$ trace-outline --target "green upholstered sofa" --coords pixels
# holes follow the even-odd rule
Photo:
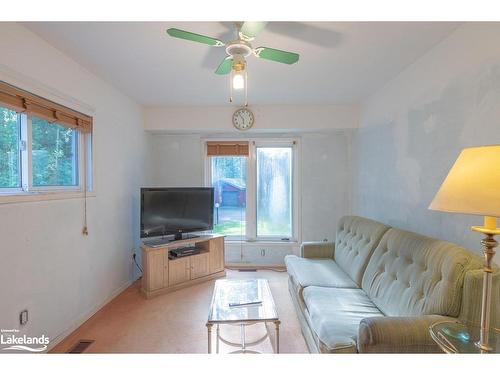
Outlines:
[[[289,288],[301,325],[303,335],[311,352],[318,353],[394,353],[441,352],[429,335],[429,325],[441,320],[458,320],[479,325],[481,306],[482,284],[482,258],[454,244],[391,227],[369,219],[353,216],[346,216],[339,220],[335,242],[304,243],[301,248],[301,256],[289,255],[285,258],[289,280]],[[498,327],[500,323],[500,270],[495,266],[493,280],[492,326]]]

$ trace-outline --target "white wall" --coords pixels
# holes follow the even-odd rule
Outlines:
[[[88,200],[89,237],[81,236],[83,200],[76,199],[0,205],[0,257],[1,261],[0,284],[0,329],[18,328],[22,334],[33,335],[45,334],[53,340],[78,325],[111,297],[130,283],[136,276],[131,260],[131,251],[138,243],[139,187],[146,178],[144,170],[146,141],[147,136],[144,131],[142,109],[134,102],[20,25],[12,23],[0,23],[0,79],[90,114],[94,117],[94,144],[96,196]],[[29,309],[29,324],[19,328],[18,315],[25,308]]]
[[[329,133],[306,133],[301,136],[302,149],[302,241],[311,241],[324,240],[335,241],[336,227],[339,219],[343,216],[351,213],[351,188],[350,184],[352,176],[350,154],[352,129],[339,132]]]
[[[273,136],[289,136],[298,138],[301,146],[301,212],[301,239],[305,241],[329,239],[334,240],[336,223],[340,217],[350,212],[350,186],[351,178],[349,162],[350,140],[352,130],[343,130],[318,133],[262,134],[251,135],[258,137]],[[204,182],[204,165],[202,151],[202,141],[208,134],[153,134],[150,151],[152,156],[155,173],[151,180],[152,186],[202,186]],[[282,264],[284,255],[298,252],[299,245],[246,243],[242,244],[226,244],[226,262],[231,263]],[[262,249],[268,250],[265,256],[260,255]],[[308,124],[315,126],[314,119],[310,119]],[[244,138],[248,133],[237,133]],[[222,134],[218,137],[223,137],[229,134]]]
[[[308,132],[357,128],[359,117],[359,108],[355,105],[271,105],[255,106],[249,105],[255,116],[255,123],[253,128],[247,131],[249,133]],[[159,131],[193,133],[200,132],[204,133],[211,132],[241,134],[233,128],[231,120],[236,107],[231,105],[223,106],[183,106],[151,107],[145,108],[145,126],[147,130],[155,132]]]
[[[359,131],[353,148],[354,164],[354,176],[353,209],[355,213],[382,221],[391,225],[451,241],[480,252],[480,235],[470,231],[469,226],[483,223],[481,217],[436,212],[428,210],[428,206],[462,148],[470,146],[500,143],[500,23],[470,23],[462,26],[401,73],[367,101],[362,109]]]

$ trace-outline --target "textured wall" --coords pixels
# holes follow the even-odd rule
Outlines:
[[[351,131],[345,131],[340,133],[330,134],[306,134],[302,136],[302,241],[310,241],[327,239],[334,242],[337,223],[342,216],[350,213],[351,169],[349,156],[351,137]]]
[[[500,23],[470,23],[462,26],[401,73],[367,101],[362,108],[360,129],[354,139],[353,150],[354,165],[353,198],[353,209],[355,213],[376,219],[392,225],[451,241],[479,252],[481,236],[468,230],[470,225],[483,223],[481,217],[431,211],[427,208],[462,148],[470,146],[500,143]]]
[[[131,260],[132,249],[139,243],[139,187],[147,169],[144,161],[146,142],[141,108],[134,102],[20,25],[13,23],[1,23],[0,28],[0,79],[71,106],[82,105],[92,110],[94,119],[95,196],[88,199],[88,214],[89,236],[82,236],[83,203],[81,199],[5,204],[0,204],[0,329],[20,329],[20,334],[48,336],[52,341],[74,329],[137,276]],[[25,326],[19,327],[19,311],[29,308],[29,323]]]

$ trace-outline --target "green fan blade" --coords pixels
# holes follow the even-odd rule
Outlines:
[[[232,66],[233,60],[231,56],[227,56],[220,64],[215,72],[217,74],[224,75],[230,73]]]
[[[225,44],[221,41],[217,39],[198,34],[174,28],[171,28],[167,30],[168,35],[178,38],[188,40],[205,44],[213,46],[224,46]]]
[[[240,32],[240,36],[245,39],[250,40],[254,39],[265,27],[267,23],[268,22],[244,22],[241,28]]]
[[[266,47],[259,47],[254,50],[254,52],[257,57],[278,62],[288,64],[292,64],[296,63],[299,59],[299,54],[294,53],[275,49]]]

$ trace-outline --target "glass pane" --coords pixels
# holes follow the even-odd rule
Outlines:
[[[283,238],[288,238],[292,237],[292,147],[259,147],[257,150],[257,236],[279,236]]]
[[[16,112],[0,106],[0,188],[19,188],[21,185],[20,160],[20,150],[19,146],[20,142],[20,131],[19,116]]]
[[[216,280],[211,306],[209,310],[208,322],[240,322],[244,321],[277,320],[278,316],[273,298],[270,289],[267,279],[249,279],[245,280],[231,279]],[[233,304],[251,303],[255,303],[247,306],[234,306]]]
[[[32,116],[32,156],[33,186],[74,186],[78,185],[77,169],[77,131]]]
[[[247,157],[224,157],[218,156],[211,158],[212,182],[212,187],[214,187],[214,232],[221,234],[232,236],[245,236],[246,210],[246,189],[247,161]]]

